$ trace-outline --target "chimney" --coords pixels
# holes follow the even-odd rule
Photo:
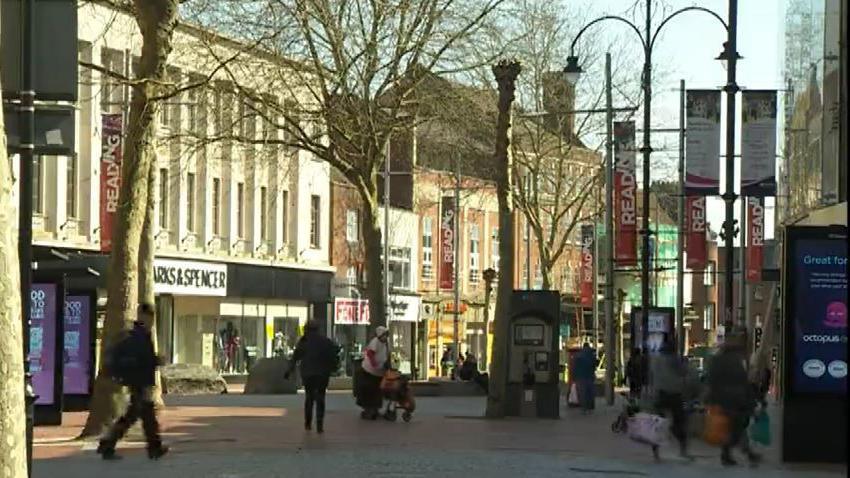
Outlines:
[[[571,112],[575,109],[575,90],[574,86],[569,84],[564,75],[561,71],[546,72],[543,76],[543,106],[545,111],[551,114],[546,116],[546,126],[554,130],[560,130],[562,135],[565,139],[569,139],[574,135],[575,121],[575,114]]]

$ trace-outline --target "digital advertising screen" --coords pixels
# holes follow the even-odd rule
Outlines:
[[[847,243],[845,239],[799,237],[790,242],[786,263],[791,269],[787,271],[788,282],[786,293],[790,295],[791,306],[786,316],[792,331],[791,391],[795,394],[846,395],[847,380]]]
[[[63,394],[88,394],[91,377],[91,297],[83,295],[79,296],[70,295],[66,297],[64,318],[63,389]]]
[[[38,397],[35,403],[39,405],[52,405],[54,401],[56,361],[55,353],[56,339],[56,306],[57,286],[53,284],[33,284],[31,290],[31,316],[29,362],[34,392]]]

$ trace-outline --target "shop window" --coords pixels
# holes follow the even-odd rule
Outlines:
[[[239,239],[244,239],[245,235],[245,218],[244,183],[240,182],[237,185],[237,235]]]
[[[479,253],[480,245],[479,226],[476,224],[472,224],[470,228],[469,239],[470,237],[470,245],[469,243],[470,252],[469,256],[470,260],[469,266],[470,270],[470,282],[474,284],[478,283],[480,279],[480,260]]]
[[[168,223],[169,215],[169,172],[167,168],[161,168],[159,171],[159,225],[160,229],[167,230],[169,225]]]
[[[78,160],[77,154],[73,154],[67,158],[66,195],[66,216],[70,219],[74,219],[78,217]]]
[[[389,270],[389,281],[392,288],[403,290],[411,290],[411,278],[410,274],[411,266],[411,252],[410,248],[394,247],[390,247]]]
[[[715,321],[715,303],[709,303],[705,305],[703,313],[704,317],[703,329],[707,331],[713,330]]]
[[[706,267],[704,274],[704,286],[711,286],[715,285],[716,262],[712,261],[709,261]]]
[[[312,248],[320,248],[321,238],[320,234],[321,222],[321,197],[317,195],[312,195],[311,198],[310,231],[310,244]]]
[[[187,200],[186,204],[187,210],[187,231],[191,233],[196,232],[196,177],[194,173],[187,173],[186,182],[186,196]]]
[[[281,242],[286,244],[288,235],[288,228],[289,192],[285,190],[281,194],[281,210],[282,214],[281,223]]]
[[[268,221],[267,188],[263,186],[260,189],[259,207],[260,209],[260,240],[264,242],[268,239]]]
[[[422,275],[423,279],[429,280],[433,278],[433,225],[432,218],[427,216],[423,218],[422,228],[423,232],[422,239]]]
[[[499,228],[493,228],[491,236],[491,266],[494,270],[499,271],[500,254],[499,247],[500,249],[499,232]]]
[[[45,187],[44,164],[44,158],[41,156],[33,156],[33,213],[38,214],[44,214],[44,197]]]
[[[354,244],[358,242],[359,234],[359,218],[358,214],[356,210],[346,210],[346,241],[350,244]]]
[[[216,237],[221,235],[221,203],[222,199],[221,180],[220,178],[213,178],[212,185],[212,219],[213,233]]]

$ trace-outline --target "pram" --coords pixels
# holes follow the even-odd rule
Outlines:
[[[623,408],[621,412],[612,424],[611,428],[614,433],[623,433],[627,431],[629,418],[634,416],[640,411],[640,407],[635,399],[628,394],[624,393],[619,393],[625,400]]]
[[[397,420],[399,409],[403,411],[402,418],[405,422],[409,422],[415,409],[415,401],[409,384],[410,378],[396,370],[391,370],[386,371],[381,381],[380,389],[383,396],[387,401],[386,407],[383,413],[383,417],[389,421],[393,421]]]

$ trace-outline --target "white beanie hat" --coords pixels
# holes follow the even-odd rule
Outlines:
[[[375,332],[377,337],[380,337],[388,333],[388,329],[386,327],[382,326],[378,326],[377,328],[376,326]]]

